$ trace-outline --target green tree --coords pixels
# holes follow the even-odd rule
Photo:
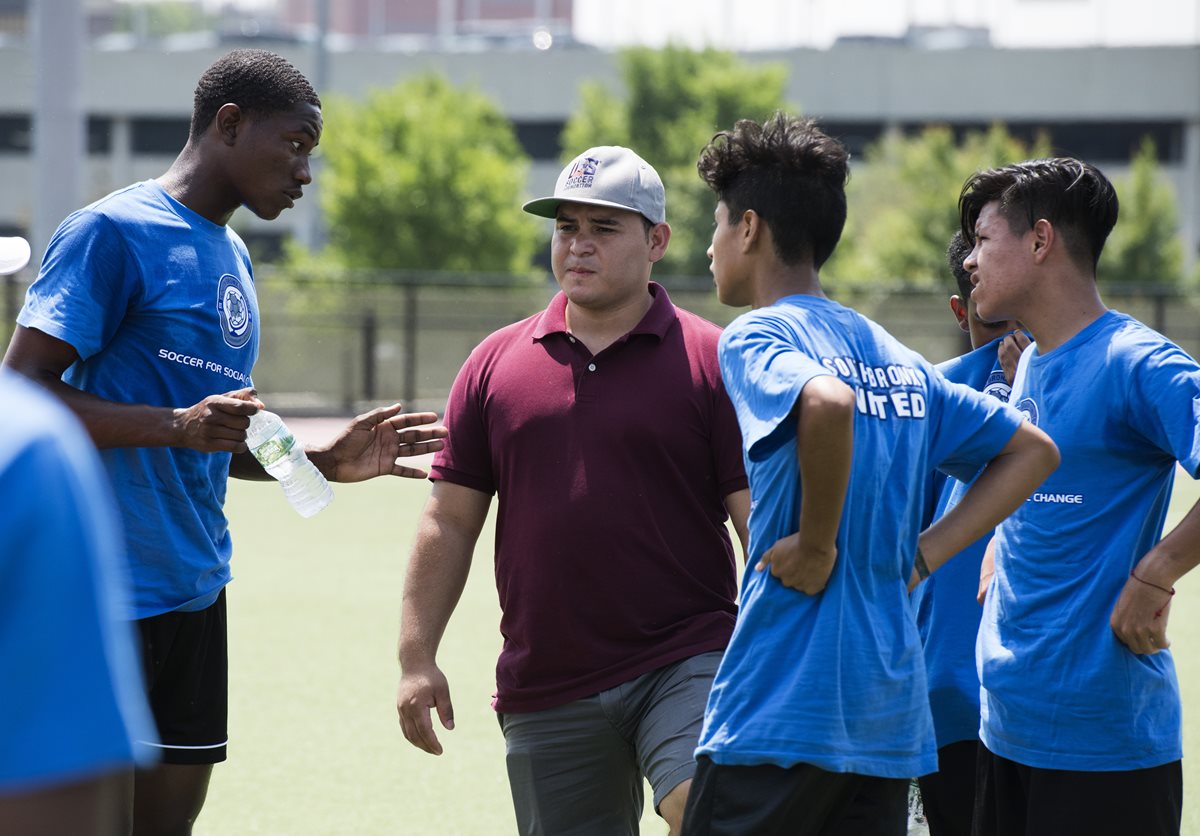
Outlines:
[[[957,202],[964,181],[977,170],[1049,154],[1046,140],[1042,137],[1031,149],[1010,135],[1002,125],[993,125],[988,131],[968,133],[959,144],[948,126],[931,126],[912,136],[889,134],[867,149],[862,164],[854,167],[848,189],[848,218],[841,242],[822,274],[828,286],[838,292],[864,291],[876,286],[901,285],[914,288],[951,287],[944,255],[949,239],[959,227]]]
[[[151,38],[160,38],[172,34],[212,30],[216,26],[217,18],[207,13],[198,4],[184,0],[162,0],[162,2],[141,3],[135,6],[128,3],[118,4],[114,11],[114,30],[121,32],[133,32],[143,34]]]
[[[327,103],[321,149],[324,160],[318,192],[326,218],[328,245],[317,261],[334,267],[352,268],[528,273],[538,238],[538,224],[520,209],[529,164],[509,121],[483,93],[457,88],[438,75],[426,74],[372,94],[362,103],[336,97]]]
[[[618,59],[624,94],[619,95],[600,83],[585,84],[581,92],[581,105],[568,122],[563,136],[564,162],[589,147],[612,144],[628,146],[653,165],[663,179],[667,197],[667,213],[673,236],[659,271],[663,274],[704,275],[708,272],[707,248],[711,238],[713,198],[695,171],[699,153],[717,131],[729,128],[738,118],[764,119],[783,107],[786,70],[781,64],[751,66],[731,53],[712,50],[697,51],[671,46],[662,49],[636,48],[623,51]]]
[[[1151,138],[1146,137],[1133,157],[1128,175],[1114,180],[1120,202],[1119,218],[1102,254],[1098,270],[1098,279],[1105,285],[1116,287],[1132,285],[1177,285],[1182,281],[1184,254],[1174,190],[1162,175],[1158,165],[1155,144]]]

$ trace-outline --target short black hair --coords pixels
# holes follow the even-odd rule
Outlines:
[[[727,206],[731,223],[749,208],[761,216],[771,231],[777,256],[786,264],[794,264],[810,253],[817,269],[830,257],[840,238],[847,216],[845,188],[849,172],[849,153],[841,143],[821,131],[814,120],[794,117],[778,112],[762,124],[749,120],[738,120],[733,129],[719,132],[703,150],[696,165],[703,180]]]
[[[946,252],[947,261],[958,288],[958,294],[965,304],[973,288],[970,275],[963,266],[965,260],[973,248],[960,230],[955,232],[948,245]]]
[[[256,49],[239,49],[230,52],[212,64],[204,73],[196,86],[190,132],[190,138],[199,137],[210,125],[220,107],[228,103],[236,104],[245,111],[267,115],[287,110],[302,102],[321,108],[321,100],[306,77],[282,56],[266,50]]]
[[[1028,161],[978,172],[966,180],[959,198],[961,232],[973,246],[976,222],[985,205],[999,200],[999,210],[1015,234],[1024,234],[1040,219],[1047,219],[1063,236],[1067,250],[1078,264],[1096,269],[1105,242],[1118,218],[1119,202],[1113,185],[1098,168],[1077,159],[1064,157]]]

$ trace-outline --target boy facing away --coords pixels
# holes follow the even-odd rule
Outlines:
[[[778,114],[763,125],[746,120],[717,135],[699,157],[699,172],[718,197],[710,256],[719,298],[727,305],[754,307],[727,327],[718,345],[723,379],[737,411],[751,493],[750,551],[735,631],[710,693],[684,825],[684,834],[903,834],[909,776],[936,770],[936,753],[920,642],[906,599],[908,586],[985,533],[1024,500],[1058,463],[1054,443],[1003,403],[943,379],[927,361],[897,342],[872,321],[826,298],[817,272],[837,244],[845,218],[848,153],[812,123]],[[966,481],[986,466],[959,506],[917,538],[925,480],[935,466]]]

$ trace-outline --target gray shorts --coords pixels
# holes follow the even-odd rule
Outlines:
[[[722,653],[716,650],[676,662],[590,697],[540,712],[499,715],[505,737],[507,769],[520,834],[569,834],[573,836],[635,834],[644,804],[643,777],[651,784],[655,809],[670,791],[693,776],[696,764],[694,758],[708,695]]]

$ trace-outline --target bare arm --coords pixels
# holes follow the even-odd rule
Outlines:
[[[759,570],[767,568],[786,585],[813,596],[825,588],[837,558],[836,538],[843,510],[852,461],[855,396],[851,388],[832,376],[818,376],[806,384],[798,400],[797,452],[800,472],[801,500],[797,533],[781,539],[768,549],[755,568]]]
[[[1028,422],[1022,422],[1008,443],[988,465],[954,508],[922,533],[919,539],[919,546],[930,570],[934,570],[993,528],[1016,509],[1059,464],[1058,449],[1046,434]],[[909,586],[916,584],[915,569]]]
[[[436,662],[436,653],[450,617],[459,600],[467,578],[476,541],[486,517],[491,497],[487,494],[440,480],[434,486],[419,523],[417,537],[409,559],[403,596],[399,650],[401,676],[397,696],[399,721],[406,739],[415,746],[432,754],[441,754],[442,748],[433,727],[430,710],[436,708],[444,728],[453,730],[454,722],[448,682]]]
[[[79,358],[73,346],[38,330],[17,326],[2,363],[50,390],[64,401],[80,419],[98,447],[181,447],[207,452],[245,453],[245,434],[249,418],[261,405],[251,388],[210,396],[191,406],[179,408],[117,403],[81,391],[62,382],[62,374]]]
[[[1142,557],[1133,570],[1134,575],[1127,579],[1110,618],[1110,624],[1118,639],[1134,653],[1153,654],[1171,646],[1166,633],[1174,584],[1200,562],[1200,501],[1172,531]]]
[[[751,503],[750,490],[742,489],[726,496],[723,502],[740,543],[744,562],[748,554],[749,537],[748,530],[748,517]]]

